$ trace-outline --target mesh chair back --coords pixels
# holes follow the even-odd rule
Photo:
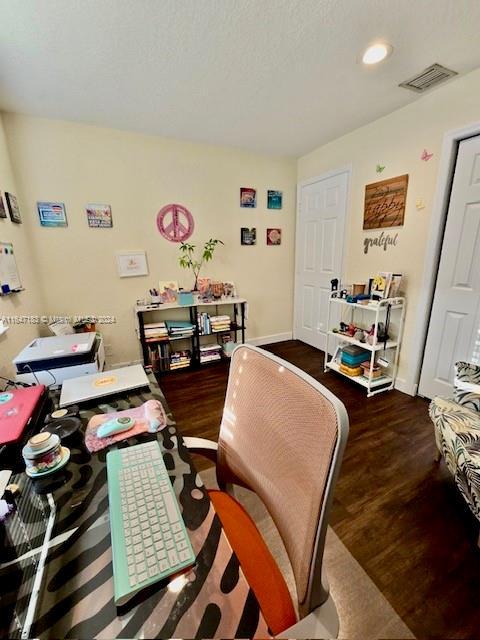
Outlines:
[[[235,483],[251,489],[260,497],[270,514],[284,542],[293,569],[301,615],[305,615],[325,601],[328,593],[321,579],[321,567],[329,506],[348,433],[348,418],[343,404],[319,383],[299,369],[263,350],[243,344],[233,352],[219,439],[217,474],[220,484]]]

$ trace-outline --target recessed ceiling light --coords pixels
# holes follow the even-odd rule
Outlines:
[[[369,65],[376,64],[384,60],[387,56],[391,54],[393,47],[386,43],[375,43],[368,47],[364,53],[362,59],[363,63]]]

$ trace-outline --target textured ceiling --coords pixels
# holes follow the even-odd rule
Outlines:
[[[272,153],[299,155],[418,98],[396,85],[436,61],[463,73],[480,65],[480,0],[17,0],[0,0],[0,109],[163,135]],[[394,46],[394,54],[377,67],[367,68],[357,62],[366,45],[377,38],[384,38]]]

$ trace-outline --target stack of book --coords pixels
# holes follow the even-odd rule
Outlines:
[[[362,375],[363,371],[360,365],[370,356],[369,352],[356,345],[349,345],[342,348],[341,357],[341,362],[339,368],[342,373],[352,377]]]
[[[184,368],[189,366],[191,362],[191,351],[176,351],[171,354],[170,359],[170,370],[174,370]]]
[[[200,363],[204,363],[209,362],[220,360],[222,356],[221,355],[222,349],[221,345],[214,343],[216,344],[212,344],[204,345],[200,346]]]
[[[191,337],[194,333],[194,326],[192,323],[184,321],[179,321],[167,320],[165,323],[168,330],[168,335],[172,338],[187,338]]]
[[[168,339],[168,333],[167,328],[164,322],[160,322],[156,323],[144,324],[145,342],[155,342],[164,339]]]
[[[210,319],[211,328],[212,332],[217,332],[226,331],[230,330],[231,321],[230,316],[226,315],[220,315],[218,316],[211,316]]]

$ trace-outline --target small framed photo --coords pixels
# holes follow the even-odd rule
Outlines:
[[[67,220],[65,207],[64,203],[58,202],[37,202],[37,209],[41,226],[48,227],[67,227]]]
[[[5,195],[11,221],[17,224],[21,224],[22,222],[19,208],[18,203],[16,196],[8,192],[5,192]]]
[[[267,190],[267,208],[269,209],[278,210],[282,209],[282,200],[283,196],[282,191],[272,190]]]
[[[268,246],[274,246],[281,245],[282,230],[279,228],[267,228],[266,233],[266,242]]]
[[[256,228],[241,228],[241,245],[255,245],[256,243]]]
[[[94,228],[112,228],[113,225],[112,218],[111,206],[106,204],[87,204],[85,208],[87,214],[88,226]]]
[[[121,278],[126,277],[130,277],[145,276],[149,274],[146,255],[145,251],[132,251],[128,252],[123,252],[117,253],[116,257],[118,274]]]
[[[0,193],[0,218],[4,218],[3,219],[7,218],[7,213],[6,211],[4,201],[1,192]]]
[[[248,188],[242,187],[240,190],[240,207],[245,208],[256,208],[256,189],[252,188]]]

